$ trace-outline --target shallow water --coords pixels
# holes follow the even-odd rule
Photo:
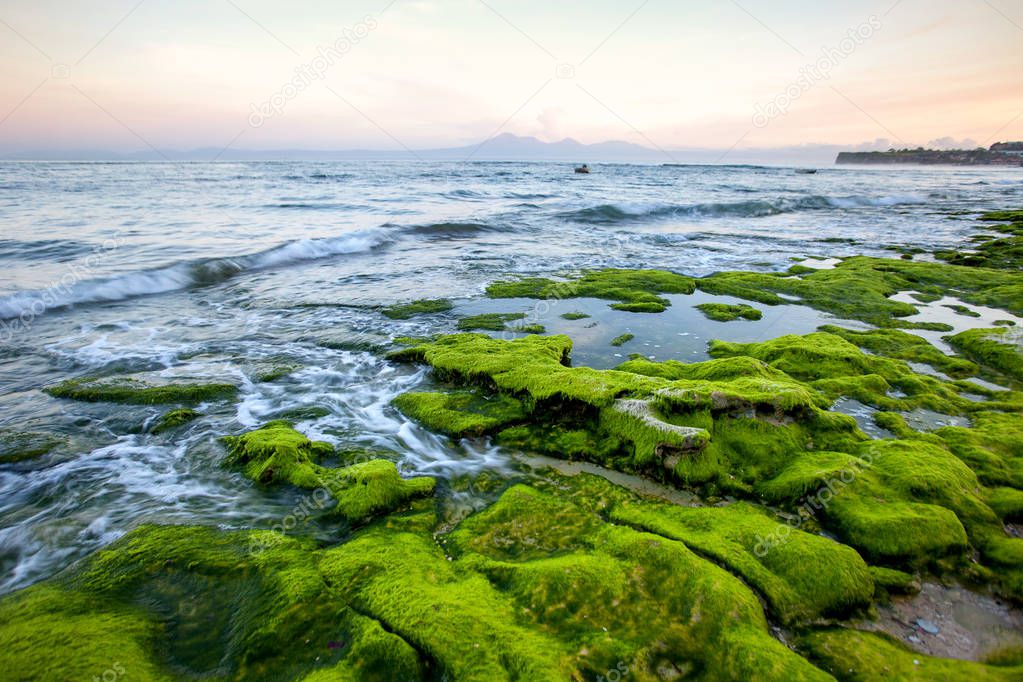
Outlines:
[[[777,168],[723,167],[596,166],[591,176],[577,177],[568,165],[515,163],[275,163],[1,163],[0,176],[0,427],[57,434],[67,440],[52,454],[35,461],[0,466],[0,593],[38,581],[143,522],[208,523],[230,528],[275,526],[304,501],[295,491],[261,489],[220,465],[224,453],[216,438],[247,429],[290,409],[315,406],[329,410],[327,416],[298,423],[303,433],[340,445],[380,449],[406,472],[434,475],[445,481],[486,471],[511,476],[521,468],[510,454],[482,442],[451,443],[412,424],[388,405],[393,396],[431,380],[419,369],[392,365],[368,353],[336,349],[353,341],[380,343],[392,337],[454,331],[457,316],[489,311],[537,313],[535,321],[575,339],[574,363],[610,368],[634,353],[657,359],[705,360],[708,340],[759,341],[786,333],[806,333],[836,319],[800,305],[761,306],[763,321],[712,322],[691,306],[701,302],[735,300],[706,294],[670,297],[674,304],[662,315],[623,314],[593,299],[556,302],[541,312],[536,301],[480,299],[486,283],[513,274],[548,274],[590,267],[656,267],[700,276],[722,269],[781,269],[812,255],[821,259],[858,253],[890,255],[884,246],[909,244],[929,250],[956,246],[977,227],[969,217],[949,218],[950,211],[1004,208],[1023,204],[1023,173],[1012,169],[918,170],[825,169],[812,177]],[[151,435],[145,428],[163,409],[55,401],[38,389],[66,378],[92,374],[230,381],[242,387],[238,404],[201,406],[205,416],[173,434]],[[389,321],[371,306],[425,297],[455,298],[454,312],[404,321]],[[268,384],[255,381],[267,365],[297,364],[296,372]],[[636,337],[618,349],[609,340],[627,331]],[[562,312],[586,311],[592,318],[567,322]],[[457,490],[450,495],[473,507]],[[294,532],[319,533],[315,525]]]

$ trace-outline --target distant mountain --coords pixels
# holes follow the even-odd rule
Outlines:
[[[0,151],[0,159],[16,160],[117,161],[362,161],[418,160],[431,161],[538,161],[598,164],[602,163],[695,164],[733,164],[795,166],[831,166],[837,153],[850,149],[846,146],[811,144],[775,148],[745,149],[684,148],[659,149],[623,141],[608,141],[589,145],[570,138],[555,142],[545,142],[536,138],[504,133],[475,145],[435,149],[403,150],[368,150],[364,149],[332,150],[287,149],[265,150],[202,148],[184,151],[172,150],[147,150],[130,153],[118,153],[100,150],[44,150]]]

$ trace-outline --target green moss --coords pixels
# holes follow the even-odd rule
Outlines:
[[[446,299],[439,299],[431,300],[425,299],[404,304],[396,305],[381,309],[382,314],[391,319],[398,320],[403,320],[422,315],[438,313],[450,311],[453,307],[452,303]]]
[[[856,331],[834,326],[821,326],[820,331],[833,334],[873,353],[902,360],[928,364],[954,378],[962,378],[974,375],[978,370],[977,365],[965,359],[950,357],[919,336],[893,329],[878,329],[866,331]]]
[[[330,409],[321,406],[311,405],[309,406],[299,407],[282,411],[273,416],[273,420],[283,420],[292,422],[296,422],[319,419],[328,416],[332,413]]]
[[[981,317],[980,313],[974,311],[967,307],[960,304],[946,304],[942,307],[949,308],[959,315],[976,318]]]
[[[636,302],[634,303],[628,303],[612,304],[610,307],[615,310],[624,312],[641,313],[649,313],[654,314],[666,311],[666,305],[659,302]]]
[[[987,367],[994,369],[1018,381],[1023,381],[1023,351],[1018,344],[1001,341],[1011,332],[1006,327],[990,329],[971,329],[948,338],[949,343],[964,355]]]
[[[997,682],[1021,679],[1023,667],[999,667],[959,660],[935,658],[910,650],[893,638],[880,634],[844,629],[833,629],[813,633],[801,639],[800,644],[807,649],[812,660],[841,680],[864,682],[885,679],[913,682],[930,682],[934,680],[949,682]]]
[[[426,671],[415,650],[401,639],[383,630],[378,622],[358,614],[337,597],[317,569],[315,547],[268,532],[227,533],[205,528],[143,526],[58,578],[0,600],[0,658],[7,679],[59,680],[115,677],[144,680],[197,679],[258,680],[297,680],[316,673],[318,679],[352,675],[371,680],[420,680]]]
[[[429,393],[409,393],[399,395],[392,403],[406,415],[430,429],[456,438],[477,437],[493,433],[510,424],[526,420],[526,412],[521,402],[509,396],[498,396],[488,399],[475,392]]]
[[[914,575],[894,569],[876,566],[870,566],[870,573],[876,587],[890,593],[905,594],[914,594],[919,592],[921,587],[919,579]]]
[[[723,272],[697,280],[698,287],[708,293],[733,296],[770,305],[778,305],[788,303],[780,294],[797,297],[804,304],[845,318],[862,320],[879,326],[891,326],[896,318],[914,315],[918,310],[912,305],[890,299],[897,292],[908,291],[934,295],[953,295],[969,303],[999,307],[1016,313],[1023,312],[1023,280],[1017,272],[987,268],[958,266],[938,263],[894,260],[859,256],[844,260],[834,268],[797,276],[781,273]]]
[[[0,464],[16,463],[40,457],[48,454],[64,442],[64,439],[50,434],[33,432],[23,432],[4,429],[0,429]]]
[[[222,439],[229,452],[226,464],[241,467],[246,477],[264,484],[287,483],[301,488],[326,490],[338,501],[334,511],[354,523],[362,522],[374,515],[388,513],[419,497],[432,494],[435,480],[429,478],[402,479],[393,463],[383,460],[375,460],[335,469],[322,466],[318,463],[322,458],[335,454],[333,447],[326,443],[311,441],[285,421],[276,421],[239,436],[229,436]]]
[[[918,330],[945,332],[950,332],[954,330],[953,326],[945,323],[935,322],[922,322],[910,321],[899,319],[895,319],[890,322],[891,328]]]
[[[986,492],[985,501],[998,516],[1005,521],[1012,522],[1023,521],[1023,491],[1014,488],[1000,487]]]
[[[202,416],[201,413],[195,411],[189,408],[183,408],[172,410],[164,414],[152,429],[153,434],[173,429],[192,421]]]
[[[241,467],[246,477],[264,484],[286,483],[305,488],[315,488],[324,486],[324,476],[329,477],[330,472],[317,464],[322,459],[334,454],[334,447],[327,443],[312,441],[292,427],[290,422],[278,420],[266,424],[260,428],[238,436],[226,436],[221,439],[228,451],[227,465]]]
[[[171,676],[161,669],[151,652],[160,629],[137,609],[126,606],[103,605],[90,597],[45,584],[25,590],[0,601],[0,665],[4,666],[4,678],[11,681],[89,679],[100,679],[108,670],[110,675],[123,676],[130,670],[133,678],[140,680],[171,680]]]
[[[526,313],[487,313],[459,319],[458,328],[464,331],[482,330],[493,331],[504,331],[507,327],[507,322],[521,320],[526,317]]]
[[[719,358],[743,355],[759,359],[797,379],[806,382],[831,398],[847,396],[886,411],[906,411],[920,407],[948,414],[956,414],[977,409],[977,405],[959,395],[959,387],[932,377],[915,374],[903,361],[866,354],[850,342],[833,333],[819,332],[803,336],[784,336],[762,343],[740,344],[712,341],[708,352],[714,357]],[[899,389],[904,395],[896,398],[890,395],[891,389]],[[863,337],[851,337],[862,343],[875,343]],[[917,350],[940,363],[930,352]]]
[[[619,347],[624,345],[635,338],[634,334],[628,333],[617,336],[610,342],[610,346]]]
[[[285,363],[274,365],[259,373],[256,378],[258,382],[266,383],[275,381],[288,375],[300,368],[299,365]]]
[[[434,494],[435,479],[424,477],[403,480],[392,462],[384,460],[373,460],[352,465],[339,470],[331,490],[337,501],[336,511],[351,522],[362,522],[376,515],[389,513],[407,504],[412,500]]]
[[[473,567],[506,592],[522,610],[524,616],[565,641],[581,679],[595,679],[621,662],[638,680],[667,678],[795,680],[826,679],[767,634],[766,621],[754,595],[735,577],[697,555],[678,540],[604,522],[595,510],[606,512],[621,504],[644,504],[633,495],[598,478],[584,474],[570,479],[557,478],[547,493],[523,486],[512,487],[491,509],[467,519],[448,539],[458,565]]]
[[[707,318],[715,321],[724,322],[732,321],[737,319],[758,320],[762,319],[762,312],[757,309],[745,304],[734,305],[718,303],[706,303],[695,306],[698,309],[702,311]]]
[[[945,427],[933,432],[957,457],[971,468],[984,485],[1023,488],[1023,417],[1017,410],[1012,413],[1003,413],[987,411],[974,413],[971,428],[955,427]]]
[[[828,539],[792,528],[771,518],[764,512],[750,505],[740,503],[726,507],[710,508],[688,508],[671,505],[643,504],[617,507],[611,515],[612,520],[677,540],[728,567],[764,595],[772,609],[783,622],[790,623],[812,620],[825,615],[843,614],[869,604],[874,590],[874,584],[866,565],[855,550]],[[809,564],[815,567],[813,571],[806,570]]]
[[[531,424],[512,427],[500,431],[495,438],[498,445],[523,451],[545,454],[564,459],[579,459],[595,461],[599,463],[613,464],[614,460],[624,450],[624,445],[619,438],[612,436],[601,436],[588,429],[555,424]]]
[[[515,327],[511,327],[510,330],[518,333],[531,334],[542,334],[546,333],[546,329],[543,325],[535,324],[523,325]]]
[[[43,389],[46,393],[54,397],[90,402],[107,402],[149,405],[177,403],[194,404],[209,401],[231,399],[237,394],[237,388],[230,384],[202,384],[192,383],[153,385],[131,378],[101,379],[84,378],[68,380],[56,385]]]
[[[992,323],[997,326],[1012,327],[1016,326],[1016,324],[1013,320],[1001,319],[997,320]]]
[[[611,307],[617,310],[632,312],[662,312],[671,303],[657,294],[691,294],[695,289],[695,281],[691,278],[665,271],[651,270],[606,269],[586,272],[575,278],[559,282],[543,278],[527,278],[518,280],[494,282],[487,288],[487,295],[492,298],[516,298],[520,297],[544,299],[595,298],[619,302]]]
[[[591,318],[591,316],[587,314],[579,312],[566,312],[568,313],[563,313],[560,317],[566,320],[572,321]]]

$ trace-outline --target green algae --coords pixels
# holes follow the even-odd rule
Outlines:
[[[730,506],[713,508],[687,508],[670,505],[643,504],[616,508],[610,518],[614,521],[684,542],[688,547],[728,567],[765,596],[772,610],[783,623],[804,622],[828,615],[843,615],[869,604],[874,591],[874,584],[867,566],[854,549],[828,539],[791,528],[773,519],[763,511],[749,504],[738,503]],[[785,538],[771,545],[768,539],[772,537]],[[814,565],[814,571],[807,571],[807,565]]]
[[[0,600],[0,657],[9,679],[89,679],[103,677],[109,669],[126,679],[157,680],[197,678],[272,680],[300,679],[316,671],[333,680],[346,673],[373,680],[423,680],[422,665],[411,646],[381,628],[379,622],[358,614],[338,598],[316,568],[314,546],[267,532],[227,533],[208,528],[143,526],[62,576]]]
[[[237,393],[237,388],[233,384],[211,383],[206,384],[192,383],[153,385],[131,378],[84,378],[68,380],[42,390],[53,397],[89,402],[106,402],[149,405],[179,403],[194,404],[210,401],[232,399]]]
[[[559,479],[548,493],[523,486],[512,487],[493,507],[466,520],[449,538],[448,546],[455,550],[456,564],[474,567],[517,601],[526,616],[569,642],[575,665],[592,676],[600,675],[620,661],[639,679],[689,678],[708,679],[827,679],[770,637],[762,611],[753,594],[735,577],[691,551],[683,542],[603,521],[593,510],[607,511],[622,502],[640,503],[635,496],[596,477],[581,475],[570,481]]]
[[[487,313],[459,319],[458,328],[463,331],[473,331],[477,330],[496,331],[503,331],[508,327],[507,323],[513,321],[521,320],[526,317],[526,313]]]
[[[458,323],[458,329],[464,331],[484,330],[489,331],[508,331],[529,334],[542,334],[546,332],[546,328],[539,324],[528,324],[512,325],[508,323],[525,319],[526,313],[487,313],[463,318]]]
[[[1023,673],[1023,666],[1002,667],[964,661],[931,657],[909,649],[895,639],[885,635],[846,629],[832,629],[811,633],[800,640],[800,645],[806,649],[812,659],[839,679],[854,682],[888,679],[910,682],[930,682],[934,680],[949,682],[999,682],[1019,679]]]
[[[313,441],[294,429],[290,422],[279,420],[268,423],[257,429],[238,436],[226,436],[221,439],[228,450],[227,465],[240,466],[246,477],[263,484],[286,483],[304,488],[316,488],[324,485],[324,477],[330,475],[329,471],[319,466],[317,462],[334,454],[334,447],[327,443]]]
[[[959,395],[966,390],[955,384],[915,373],[904,361],[867,354],[844,337],[848,336],[859,343],[888,349],[891,337],[866,335],[858,336],[843,331],[838,333],[818,332],[803,336],[787,335],[762,343],[739,344],[712,340],[708,353],[715,358],[747,356],[761,360],[792,377],[808,384],[832,399],[846,396],[885,411],[907,411],[917,408],[924,408],[947,414],[958,414],[979,409],[978,405]],[[930,352],[907,345],[896,345],[893,354],[921,353],[949,369],[951,364],[939,359]],[[891,395],[897,388],[903,395],[895,397]]]
[[[870,565],[869,570],[877,590],[882,590],[887,593],[898,594],[914,594],[919,592],[921,587],[920,581],[915,575],[891,568]]]
[[[287,409],[274,414],[271,420],[283,420],[291,422],[296,422],[319,419],[330,415],[332,410],[321,406],[312,405]]]
[[[758,594],[792,623],[812,624],[820,614],[840,614],[865,604],[875,581],[892,587],[900,581],[882,570],[868,569],[854,552],[829,540],[799,531],[760,558],[751,542],[780,524],[748,504],[717,508],[682,508],[648,501],[601,478],[584,474],[573,477],[552,475],[532,486],[514,485],[490,507],[465,519],[450,533],[435,535],[436,517],[426,506],[388,517],[355,533],[347,542],[326,547],[266,531],[223,531],[210,528],[143,526],[58,577],[0,599],[0,661],[13,679],[63,679],[101,675],[117,662],[137,680],[208,678],[231,680],[427,680],[596,679],[613,668],[639,680],[827,680],[833,678],[773,637]],[[801,649],[839,676],[901,670],[911,652],[874,635],[833,629],[811,632],[800,640]],[[932,680],[1019,674],[1017,669],[914,656]]]
[[[707,318],[715,321],[724,322],[733,321],[739,319],[751,320],[753,321],[762,319],[762,312],[757,309],[745,304],[734,305],[718,303],[707,303],[694,306],[698,309],[702,311]]]
[[[493,433],[513,423],[524,421],[527,415],[521,402],[509,396],[500,395],[487,399],[476,393],[466,391],[446,393],[420,393],[412,392],[401,394],[394,399],[393,404],[407,416],[422,424],[427,428],[456,438],[477,437]]]
[[[791,303],[782,296],[796,297],[802,304],[846,318],[860,320],[879,326],[893,326],[899,318],[917,314],[917,308],[910,304],[892,300],[892,296],[903,291],[935,295],[953,295],[969,303],[999,307],[1015,313],[1023,312],[1023,278],[1016,272],[996,269],[856,256],[842,261],[835,268],[797,275],[785,273],[722,272],[697,280],[697,286],[707,293],[732,296],[771,305]]]
[[[620,347],[624,345],[635,338],[634,334],[629,333],[625,333],[616,337],[610,341],[610,345],[616,347]]]
[[[985,501],[1002,521],[1015,522],[1023,521],[1023,490],[1005,487],[999,487],[986,492]]]
[[[944,304],[943,307],[950,309],[957,314],[963,316],[975,318],[980,318],[981,314],[967,307],[960,304]]]
[[[275,381],[291,374],[300,368],[300,365],[282,363],[270,367],[260,372],[256,377],[257,382],[266,383]]]
[[[563,281],[556,281],[544,278],[526,278],[515,280],[494,282],[487,289],[487,295],[491,298],[528,298],[545,299],[594,298],[616,301],[611,307],[617,310],[631,312],[663,312],[671,302],[657,294],[692,294],[696,285],[692,278],[664,271],[649,270],[607,269],[586,272],[577,277]]]
[[[35,432],[24,432],[5,429],[0,429],[0,464],[7,464],[20,462],[38,458],[48,454],[64,443],[64,439],[51,434]]]
[[[394,463],[384,460],[373,460],[347,466],[337,471],[335,481],[330,488],[337,501],[336,511],[351,522],[363,522],[377,515],[389,513],[406,505],[415,499],[433,495],[435,484],[434,479],[426,477],[407,479],[401,477]]]
[[[376,515],[388,513],[415,499],[432,494],[435,483],[432,478],[403,479],[392,462],[381,460],[362,462],[340,468],[328,468],[318,464],[321,460],[334,454],[334,448],[328,443],[312,441],[292,427],[291,423],[279,419],[239,436],[229,436],[221,438],[228,450],[227,465],[241,468],[245,476],[262,484],[287,483],[302,488],[327,490],[337,501],[334,511],[353,523],[361,523]]]
[[[975,363],[960,358],[950,357],[919,336],[894,329],[878,329],[866,331],[856,331],[829,325],[818,328],[823,332],[833,334],[873,353],[896,359],[927,364],[953,378],[963,378],[975,375],[979,369]]]
[[[192,421],[202,416],[201,413],[189,408],[182,408],[169,411],[162,416],[151,431],[155,434],[176,428]]]
[[[425,299],[392,306],[381,309],[382,314],[392,320],[403,320],[410,319],[417,316],[445,312],[449,311],[453,309],[453,305],[448,299]]]
[[[561,318],[566,320],[573,321],[585,319],[592,317],[585,313],[577,312],[567,312],[560,315]]]
[[[1023,267],[1023,211],[1000,211],[983,214],[979,219],[983,221],[1009,223],[998,226],[993,226],[992,230],[1008,235],[1003,237],[984,235],[978,235],[972,249],[965,251],[936,252],[936,257],[951,264],[976,267],[993,268],[1020,271]]]
[[[1000,339],[1009,335],[1011,331],[1004,327],[989,329],[971,329],[952,336],[947,339],[956,350],[978,363],[991,368],[1017,381],[1023,382],[1023,350],[1019,343],[1003,343]]]

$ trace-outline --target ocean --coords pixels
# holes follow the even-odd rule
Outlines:
[[[576,175],[567,163],[0,163],[0,428],[55,435],[63,444],[43,459],[0,466],[0,593],[33,584],[142,523],[203,523],[228,528],[272,528],[301,501],[297,491],[263,489],[223,466],[218,437],[253,427],[296,407],[322,409],[299,425],[304,434],[342,446],[377,448],[394,454],[404,473],[436,476],[451,508],[479,508],[487,495],[458,485],[459,477],[488,470],[514,475],[521,467],[514,454],[482,441],[451,442],[410,423],[389,404],[393,396],[432,381],[423,369],[389,363],[371,349],[395,337],[452,332],[459,316],[481,312],[524,312],[551,332],[573,336],[575,363],[610,368],[633,350],[658,359],[704,360],[708,338],[742,341],[810,331],[835,318],[799,305],[766,308],[761,322],[714,323],[693,312],[691,303],[726,299],[697,293],[658,317],[615,312],[599,301],[489,301],[482,295],[488,282],[514,275],[556,275],[597,267],[658,268],[699,276],[722,270],[782,270],[798,260],[858,254],[899,257],[890,247],[915,247],[928,252],[961,245],[977,229],[976,212],[1023,206],[1023,173],[1018,169],[823,169],[810,176],[786,167],[595,165],[591,175]],[[147,432],[162,408],[57,401],[39,390],[69,377],[126,375],[234,383],[242,389],[237,403],[216,406],[174,438]],[[449,313],[396,321],[379,314],[379,306],[423,298],[450,298],[456,307]],[[295,371],[269,383],[257,380],[267,366],[294,365]],[[606,342],[625,331],[637,337],[626,351]],[[559,316],[573,310],[593,315],[589,320],[570,323]]]

